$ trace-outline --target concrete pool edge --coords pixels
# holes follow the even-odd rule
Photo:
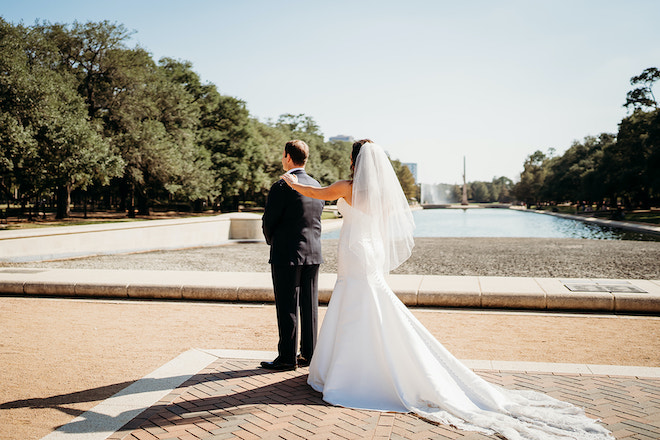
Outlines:
[[[660,280],[587,279],[528,277],[412,275],[387,275],[388,284],[406,306],[489,309],[506,309],[546,311],[581,311],[605,313],[636,313],[660,315]],[[196,301],[257,302],[274,302],[271,274],[264,272],[224,272],[202,271],[78,269],[19,268],[0,268],[0,294],[8,296],[61,297],[130,299],[158,299]],[[336,279],[336,274],[319,274],[319,302],[329,302]],[[576,285],[584,291],[574,291]]]

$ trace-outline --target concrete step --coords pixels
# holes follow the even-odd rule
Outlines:
[[[568,310],[613,313],[639,313],[660,315],[660,280],[577,279],[416,275],[390,275],[386,278],[391,288],[406,306],[541,310]],[[74,269],[22,268],[0,268],[0,294],[45,296],[107,298],[194,300],[242,302],[274,302],[271,273],[235,272]],[[319,274],[319,302],[329,302],[336,279],[336,274]]]

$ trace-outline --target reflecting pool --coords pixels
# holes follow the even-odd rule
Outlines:
[[[427,209],[413,211],[413,216],[416,224],[415,237],[527,237],[550,238],[577,238],[619,240],[643,240],[660,241],[660,237],[648,234],[643,234],[585,223],[580,221],[561,218],[548,215],[511,209],[483,208],[473,208],[469,209]],[[322,238],[331,239],[339,237],[339,231],[333,231],[323,234]]]

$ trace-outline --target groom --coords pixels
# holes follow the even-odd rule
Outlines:
[[[262,221],[262,227],[266,241],[270,246],[270,260],[279,333],[278,356],[273,362],[261,362],[262,368],[280,371],[295,370],[297,366],[308,366],[316,343],[318,314],[318,270],[322,261],[320,237],[321,233],[321,218],[324,202],[303,196],[289,187],[281,178],[270,189]],[[320,187],[319,183],[307,175],[304,168],[309,154],[309,146],[301,140],[293,140],[286,143],[282,158],[282,166],[287,173],[296,174],[299,183]],[[297,356],[298,307],[300,311],[301,343],[300,355]]]

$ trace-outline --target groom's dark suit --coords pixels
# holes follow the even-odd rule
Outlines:
[[[301,356],[310,360],[316,343],[318,320],[318,269],[322,261],[320,237],[321,233],[321,218],[324,202],[303,196],[288,186],[283,180],[279,180],[270,189],[262,221],[263,232],[267,242],[270,246],[270,259],[279,331],[278,362],[296,365],[298,316],[298,307],[300,307],[301,331]],[[301,168],[291,172],[297,176],[299,183],[319,187],[319,183],[308,175]]]

